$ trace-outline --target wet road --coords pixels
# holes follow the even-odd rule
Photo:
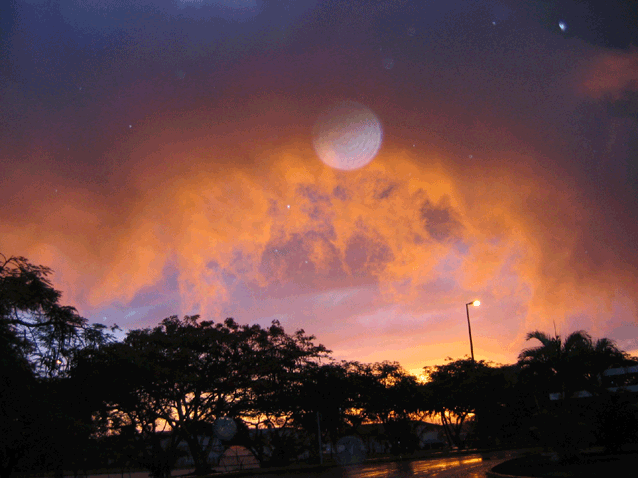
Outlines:
[[[370,464],[326,469],[319,471],[307,471],[302,473],[282,474],[268,474],[260,475],[260,478],[397,478],[420,477],[451,478],[485,478],[487,471],[499,463],[516,456],[518,452],[497,452],[489,454],[480,454],[432,459],[426,459],[388,463]]]

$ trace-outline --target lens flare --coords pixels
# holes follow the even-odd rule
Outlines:
[[[374,113],[367,107],[358,103],[349,101],[336,105],[320,115],[313,129],[313,146],[320,159],[327,165],[333,168],[343,170],[353,170],[358,169],[368,164],[373,160],[380,148],[382,140],[382,129],[380,121]]]

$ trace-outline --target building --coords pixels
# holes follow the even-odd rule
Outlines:
[[[638,365],[632,366],[613,368],[605,370],[601,378],[601,383],[605,388],[611,392],[625,391],[634,393],[638,392]],[[571,398],[577,398],[592,397],[591,393],[587,391],[580,391],[573,394]],[[563,398],[563,393],[550,393],[550,400],[559,400]]]

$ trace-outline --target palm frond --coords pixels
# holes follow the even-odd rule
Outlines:
[[[546,345],[554,340],[554,339],[549,336],[543,332],[536,330],[532,332],[529,332],[526,336],[526,341],[528,341],[532,339],[536,339],[540,341],[543,345]]]
[[[582,330],[571,333],[566,339],[564,345],[564,351],[576,351],[580,350],[582,351],[591,350],[593,347],[593,342],[591,336],[586,332]]]

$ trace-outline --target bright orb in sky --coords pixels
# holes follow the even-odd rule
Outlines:
[[[380,121],[374,113],[364,105],[349,100],[332,107],[320,115],[313,129],[313,146],[320,159],[327,165],[333,168],[344,170],[354,170],[362,167],[370,163],[377,153],[381,145],[382,139],[382,129]]]
[[[559,27],[563,32],[567,30],[567,25],[564,21],[560,21],[558,25],[559,25]]]

